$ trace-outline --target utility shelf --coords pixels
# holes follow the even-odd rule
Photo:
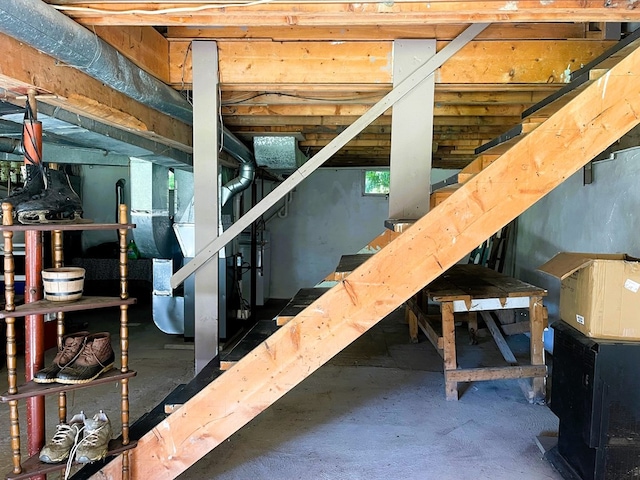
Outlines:
[[[44,463],[39,461],[39,454],[28,458],[25,462],[22,463],[22,472],[18,474],[10,473],[6,475],[6,480],[17,480],[26,479],[31,477],[59,471],[66,468],[66,462],[51,464]],[[109,442],[107,456],[117,455],[127,450],[135,448],[137,444],[137,441],[131,441],[128,445],[123,445],[121,439],[114,439]],[[78,465],[75,461],[73,465]]]
[[[41,300],[17,306],[14,311],[10,311],[4,310],[0,311],[0,319],[9,318],[17,318],[32,315],[44,315],[50,313],[77,311],[83,310],[104,308],[109,307],[136,304],[136,298],[122,299],[118,297],[87,296],[73,301],[55,301]]]
[[[29,224],[0,225],[0,231],[77,231],[100,230],[109,230],[132,229],[136,227],[136,224],[102,223],[94,223],[90,220],[81,219],[81,221],[70,223]]]
[[[81,384],[67,384],[57,383],[41,384],[30,381],[18,387],[18,393],[12,394],[5,392],[0,396],[0,402],[5,403],[14,400],[36,396],[49,395],[87,387],[91,387],[100,384],[114,382],[135,376],[137,372],[131,370],[123,374],[119,369],[113,369],[93,380],[87,383]]]

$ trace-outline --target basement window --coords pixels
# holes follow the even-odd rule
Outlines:
[[[363,173],[363,195],[389,195],[390,179],[390,174],[389,170],[365,170]]]

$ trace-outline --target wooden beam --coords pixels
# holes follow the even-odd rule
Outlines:
[[[443,356],[444,340],[441,334],[438,333],[432,325],[431,322],[430,316],[426,314],[414,299],[410,298],[406,303],[408,308],[417,318],[418,325],[428,339],[436,349],[441,356]],[[433,318],[435,324],[442,322],[440,316],[437,316],[437,321],[435,315]]]
[[[322,104],[252,105],[232,105],[222,106],[221,111],[223,116],[287,116],[291,117],[300,116],[331,116],[336,115],[361,116],[369,109],[371,105],[341,104],[331,104],[326,102]],[[434,109],[434,115],[439,116],[520,116],[528,106],[524,104],[513,104],[507,105],[503,104],[465,105],[451,105],[435,104]],[[391,115],[391,110],[387,110],[383,115]]]
[[[131,26],[109,27],[96,26],[92,31],[108,43],[143,70],[159,79],[165,83],[169,83],[169,43],[155,28],[142,26]]]
[[[52,58],[4,34],[0,34],[0,50],[4,52],[5,59],[0,70],[0,87],[13,92],[16,85],[30,86],[40,93],[38,100],[70,110],[116,127],[133,130],[140,135],[190,152],[192,130],[190,126],[135,101],[121,93],[106,86],[101,82],[69,66],[61,65]],[[17,94],[23,94],[18,87]]]
[[[517,365],[518,362],[495,322],[492,317],[490,312],[486,311],[481,311],[480,313],[497,345],[506,362],[512,365]]]
[[[275,91],[256,92],[255,90],[240,91],[234,90],[222,92],[221,101],[223,106],[252,105],[308,105],[334,103],[346,105],[352,104],[359,105],[373,105],[389,92],[390,88],[381,88],[377,91],[353,91],[350,85],[345,84],[342,91],[322,91],[318,89],[310,89],[306,92],[299,90],[292,94]],[[446,105],[502,105],[535,104],[545,99],[548,95],[562,86],[551,87],[541,91],[528,90],[478,91],[444,91],[436,89],[435,98],[435,103]]]
[[[230,84],[260,83],[265,84],[295,83],[336,84],[363,83],[392,85],[392,41],[344,42],[275,42],[253,41],[249,42],[221,41],[219,45],[220,51],[220,72],[222,88]],[[576,70],[602,53],[614,43],[610,41],[576,40],[562,41],[545,40],[487,41],[478,40],[469,43],[452,59],[441,67],[436,74],[436,83],[452,83],[505,84],[518,83],[561,84],[567,81],[567,71]],[[191,57],[188,42],[170,42],[170,78],[173,85],[191,84]],[[438,42],[438,51],[442,48],[445,42]]]
[[[225,125],[232,126],[262,126],[266,125],[279,126],[284,126],[288,129],[290,125],[333,126],[346,126],[350,125],[360,117],[347,115],[328,115],[315,117],[303,116],[278,116],[274,115],[267,118],[263,116],[227,116],[225,119]],[[434,121],[434,127],[443,126],[502,126],[506,125],[511,126],[516,125],[520,120],[520,116],[511,116],[507,117],[501,116],[435,116]],[[371,123],[373,125],[390,127],[392,118],[388,115],[382,115]]]
[[[629,9],[625,2],[604,4],[601,0],[560,0],[549,3],[532,0],[519,0],[516,8],[505,7],[504,0],[470,1],[402,2],[387,3],[379,2],[346,3],[275,2],[223,8],[218,4],[195,2],[188,4],[186,12],[184,3],[164,3],[160,6],[154,2],[136,3],[124,0],[120,2],[85,2],[72,5],[61,5],[55,6],[80,23],[87,25],[145,25],[190,26],[215,25],[221,27],[232,27],[236,26],[253,27],[323,26],[351,28],[356,25],[370,26],[379,25],[404,25],[465,24],[476,22],[512,23],[517,22],[632,22],[640,20],[640,13],[635,9]]]
[[[142,438],[131,454],[132,478],[174,478],[272,404],[344,348],[442,273],[490,235],[519,215],[621,136],[640,123],[640,50],[636,50],[612,69],[606,77],[596,82],[487,168],[471,179],[438,208],[431,211],[350,275],[348,279],[335,286],[243,359],[187,402],[177,415],[170,416]],[[120,478],[122,458],[118,457],[93,478]],[[410,255],[412,262],[398,262]]]
[[[340,41],[355,40],[359,41],[382,40],[392,40],[400,38],[450,40],[458,36],[464,29],[466,25],[426,24],[404,25],[386,25],[382,23],[377,25],[352,25],[347,28],[339,28],[319,26],[301,27],[297,26],[267,27],[256,25],[247,27],[241,26],[217,27],[194,27],[172,26],[168,28],[166,36],[169,40],[214,39],[218,41],[232,39],[267,39],[275,41],[304,41],[331,40]],[[479,39],[496,39],[509,40],[533,38],[540,39],[555,39],[586,38],[587,25],[579,23],[525,23],[493,24],[478,36]]]
[[[445,377],[447,381],[456,382],[466,382],[491,380],[512,379],[516,379],[534,377],[544,378],[547,373],[547,367],[544,365],[532,365],[528,366],[520,366],[471,368],[445,371]]]

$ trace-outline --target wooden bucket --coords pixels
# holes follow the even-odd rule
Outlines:
[[[58,268],[51,268],[43,270],[42,273],[45,299],[51,301],[72,301],[81,298],[83,291],[85,272],[85,268],[75,267],[62,267]]]

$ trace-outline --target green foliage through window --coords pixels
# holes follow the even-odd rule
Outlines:
[[[386,195],[389,193],[390,179],[390,172],[387,170],[365,170],[364,190],[364,194],[375,194]]]

